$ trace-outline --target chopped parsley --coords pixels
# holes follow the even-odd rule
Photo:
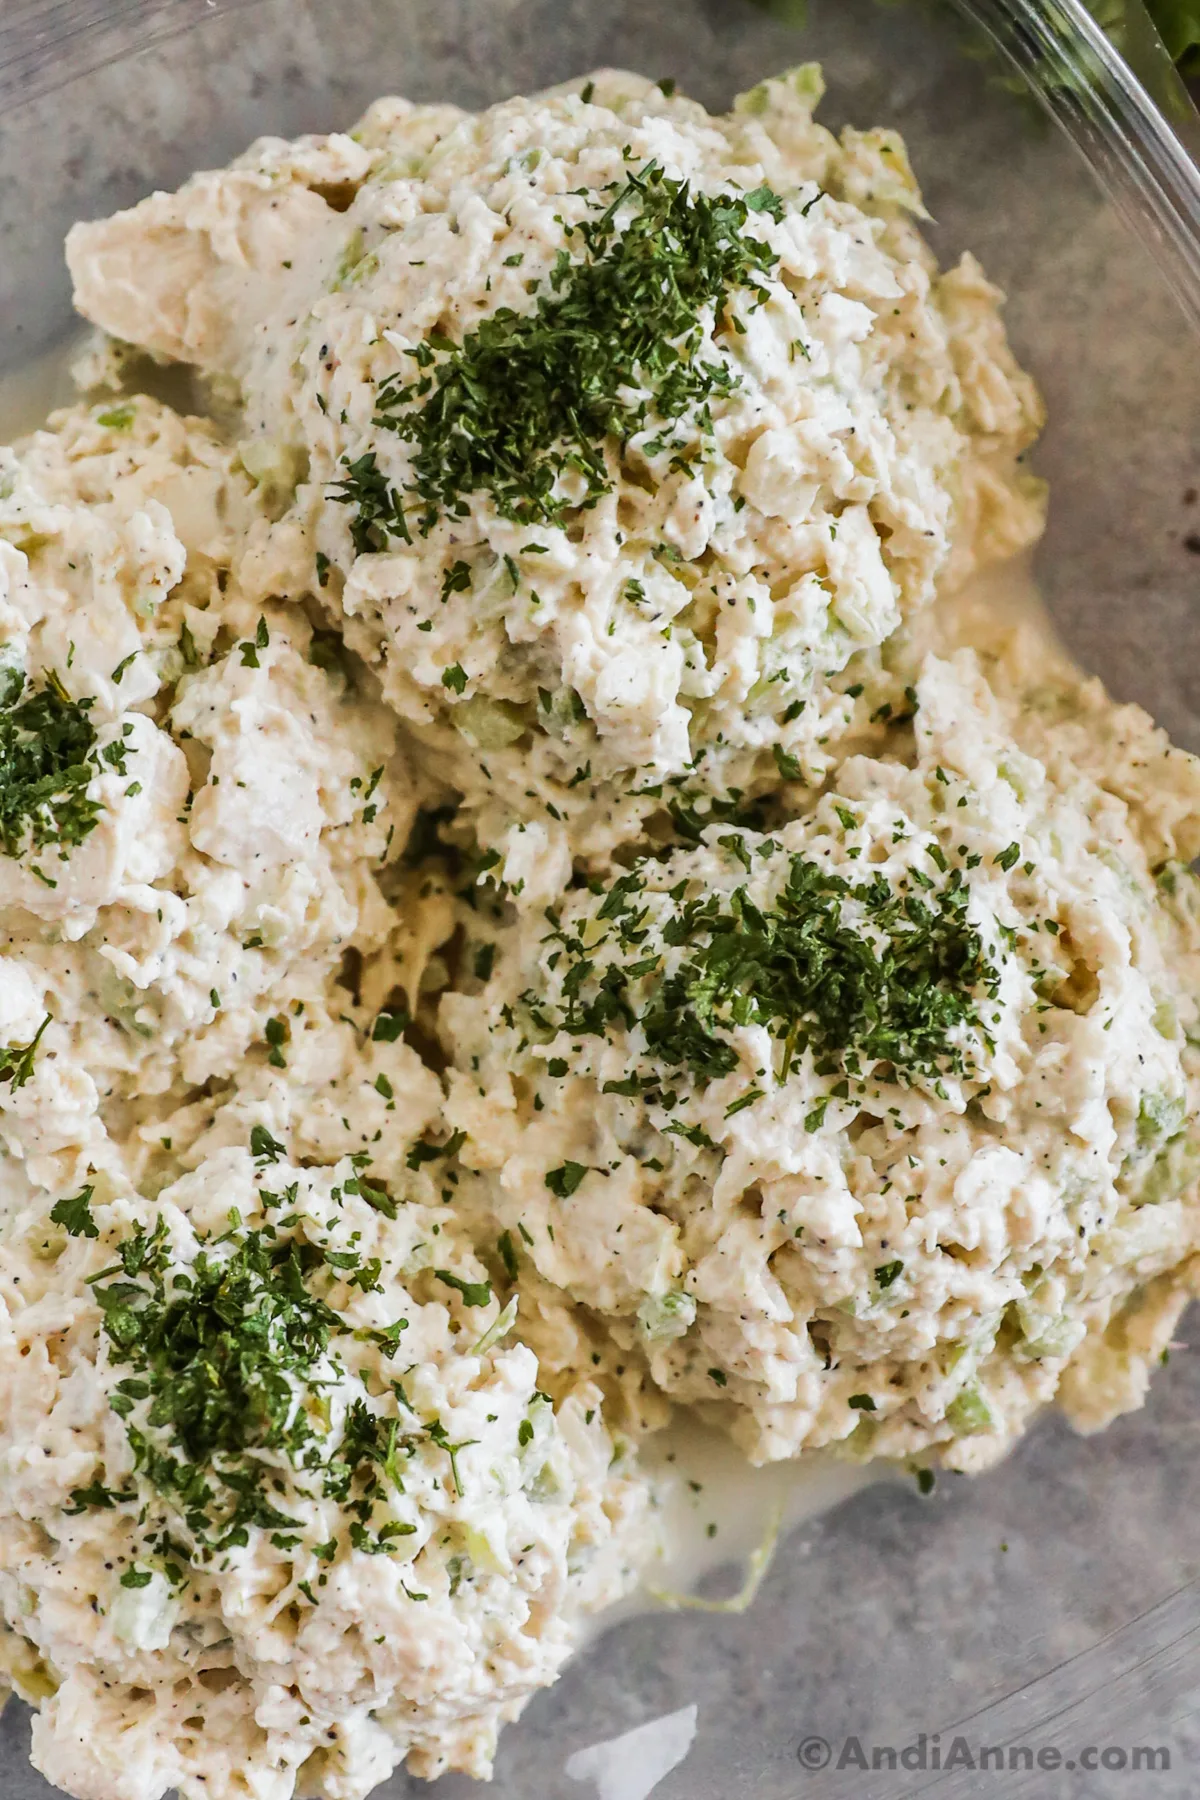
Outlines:
[[[418,528],[427,533],[441,515],[463,516],[466,495],[488,490],[501,516],[527,523],[559,521],[570,507],[591,505],[612,486],[606,448],[655,423],[664,427],[655,447],[685,448],[710,427],[709,401],[737,386],[736,370],[721,354],[704,353],[706,327],[736,288],[761,292],[778,259],[765,241],[746,227],[753,213],[774,213],[781,203],[764,187],[749,196],[699,194],[652,162],[606,192],[603,210],[566,229],[566,241],[530,313],[501,306],[457,343],[433,333],[415,348],[416,374],[400,373],[380,384],[375,421],[412,445],[412,498],[422,508]],[[350,532],[359,551],[382,547],[388,536],[410,537],[405,505],[369,453],[350,463],[331,497],[355,507]],[[571,498],[559,487],[563,476],[571,477]]]
[[[510,1232],[506,1231],[500,1235],[497,1244],[499,1254],[509,1280],[514,1282],[518,1279],[519,1271],[519,1261],[517,1252]]]
[[[329,498],[355,509],[350,521],[350,531],[355,550],[361,555],[383,549],[392,536],[411,543],[411,537],[402,500],[378,466],[375,452],[368,452],[356,459],[342,458],[346,475],[329,489]]]
[[[466,1141],[466,1132],[460,1129],[453,1132],[450,1138],[439,1144],[423,1139],[417,1141],[410,1150],[406,1158],[406,1166],[411,1170],[417,1170],[425,1163],[456,1156]]]
[[[464,1304],[471,1307],[488,1305],[491,1301],[492,1293],[490,1282],[470,1282],[444,1269],[436,1269],[434,1273],[437,1280],[458,1292],[462,1297]]]
[[[412,1020],[406,1007],[385,1008],[376,1016],[372,1031],[372,1040],[378,1042],[394,1042],[400,1039]]]
[[[253,1452],[284,1450],[295,1464],[318,1437],[310,1409],[296,1403],[296,1388],[313,1396],[336,1377],[325,1356],[339,1317],[305,1285],[300,1248],[294,1241],[275,1244],[262,1231],[237,1234],[219,1249],[202,1247],[190,1266],[174,1262],[162,1219],[151,1234],[140,1228],[119,1245],[119,1279],[93,1282],[113,1363],[133,1370],[110,1395],[113,1409],[124,1418],[137,1465],[159,1492],[176,1501],[196,1535],[224,1534],[248,1523],[290,1525],[261,1489],[263,1464]],[[141,1401],[150,1401],[143,1423],[127,1422]]]
[[[545,1186],[559,1198],[568,1198],[576,1192],[588,1172],[587,1166],[568,1160],[562,1165],[546,1172]]]
[[[51,1015],[46,1013],[33,1039],[25,1045],[16,1044],[0,1048],[0,1083],[7,1082],[13,1090],[23,1087],[32,1076],[38,1047],[42,1037],[51,1021]]]
[[[361,1264],[377,1279],[379,1263],[287,1231],[288,1219],[256,1230],[243,1228],[235,1217],[231,1230],[202,1242],[191,1261],[176,1256],[161,1217],[151,1231],[139,1226],[117,1244],[113,1263],[91,1281],[117,1379],[108,1397],[128,1436],[138,1477],[183,1518],[201,1560],[249,1542],[249,1529],[302,1535],[304,1520],[288,1506],[331,1498],[349,1518],[350,1543],[370,1554],[383,1554],[416,1527],[382,1513],[391,1494],[405,1492],[401,1462],[429,1442],[455,1456],[440,1419],[421,1422],[399,1389],[372,1400],[365,1386],[349,1402],[336,1436],[331,1430],[331,1392],[348,1378],[339,1343],[356,1336],[395,1356],[408,1321],[400,1318],[384,1330],[354,1331],[327,1299],[339,1281],[362,1285],[349,1266]],[[71,1494],[75,1508],[108,1507],[133,1493],[113,1494],[98,1481]],[[459,1289],[467,1305],[484,1305],[491,1297],[490,1284],[466,1282],[441,1269],[437,1278]],[[85,1229],[87,1191],[59,1207]],[[333,1540],[317,1552],[327,1560],[337,1549]],[[282,1197],[264,1194],[264,1205],[279,1205]]]
[[[71,1236],[81,1236],[92,1239],[99,1237],[99,1230],[91,1213],[90,1204],[95,1190],[90,1186],[84,1186],[78,1194],[60,1200],[51,1208],[50,1217],[53,1222],[62,1225]]]
[[[472,584],[472,572],[469,564],[461,559],[454,562],[444,574],[440,597],[444,603],[455,592],[468,592]]]
[[[260,616],[256,630],[254,639],[243,641],[238,647],[240,651],[240,659],[242,666],[260,668],[261,664],[258,651],[268,647],[270,640],[265,618]]]
[[[71,1504],[63,1509],[68,1516],[78,1515],[90,1509],[112,1510],[118,1503],[131,1500],[136,1497],[132,1490],[118,1491],[109,1489],[97,1478],[85,1487],[72,1490],[69,1497]]]
[[[968,1072],[963,1031],[980,1025],[975,996],[995,994],[999,978],[983,938],[967,916],[969,892],[961,869],[950,870],[939,886],[923,877],[916,892],[881,875],[853,883],[796,853],[786,860],[786,877],[767,908],[757,905],[744,885],[728,895],[709,889],[689,898],[686,878],[666,895],[648,890],[642,867],[636,865],[598,893],[586,921],[567,928],[552,909],[547,937],[562,998],[557,1007],[529,993],[522,997],[536,1025],[578,1036],[607,1036],[613,1028],[639,1029],[647,1056],[659,1069],[684,1071],[699,1084],[733,1073],[740,1061],[730,1035],[737,1026],[764,1025],[782,1048],[778,1079],[785,1079],[797,1055],[811,1051],[818,1073],[859,1072],[864,1061],[891,1066],[897,1080]],[[546,1176],[552,1191],[573,1191],[575,1164]],[[815,1107],[809,1129],[820,1126],[827,1098]],[[745,839],[738,839],[739,863],[751,862]]]
[[[760,832],[764,824],[763,808],[760,802],[743,800],[741,793],[735,789],[728,797],[708,796],[702,810],[702,796],[694,790],[684,790],[666,803],[675,832],[682,841],[698,845],[706,828],[719,823]]]
[[[285,1146],[274,1138],[266,1126],[258,1124],[251,1129],[250,1142],[251,1152],[256,1159],[272,1162],[276,1161],[285,1154]]]
[[[795,755],[785,750],[777,741],[772,746],[773,755],[780,775],[786,781],[798,781],[803,779],[803,769]]]
[[[13,858],[51,846],[74,846],[84,841],[95,826],[103,807],[87,795],[88,784],[107,767],[125,775],[125,758],[133,748],[121,738],[99,751],[97,733],[89,717],[93,699],[72,699],[56,672],[48,670],[40,687],[32,686],[20,670],[9,668],[0,672],[0,851]]]

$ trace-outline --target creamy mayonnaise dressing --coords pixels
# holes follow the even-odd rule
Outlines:
[[[78,401],[53,357],[8,390],[14,447],[0,465],[0,1669],[37,1706],[35,1762],[78,1800],[361,1799],[393,1770],[489,1772],[497,1733],[613,1605],[713,1604],[708,1575],[741,1565],[721,1605],[748,1605],[777,1535],[875,1476],[985,1467],[1051,1402],[1087,1430],[1138,1404],[1196,1278],[1200,1036],[1200,772],[1137,708],[1116,706],[1057,650],[1027,572],[1045,498],[1023,463],[1042,408],[1005,342],[997,294],[970,257],[942,272],[920,236],[921,196],[895,133],[818,125],[819,73],[808,67],[759,85],[720,118],[642,78],[614,71],[477,114],[383,99],[347,135],[259,141],[234,163],[70,234],[78,308],[100,331],[70,359]],[[615,1799],[687,1754],[690,1714],[588,1749],[567,1773]]]

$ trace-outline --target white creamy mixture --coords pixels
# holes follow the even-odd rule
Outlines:
[[[1041,526],[1042,494],[1021,463],[1041,416],[974,261],[940,272],[920,236],[921,197],[895,134],[817,126],[818,72],[808,67],[757,88],[720,119],[638,77],[610,72],[476,115],[385,99],[349,135],[257,143],[233,165],[70,234],[78,308],[101,332],[76,364],[86,395],[0,457],[0,1652],[9,1683],[36,1705],[35,1762],[78,1800],[362,1798],[397,1765],[487,1775],[499,1726],[556,1675],[583,1625],[637,1583],[674,1587],[795,1511],[794,1468],[832,1495],[870,1468],[984,1467],[1051,1401],[1088,1429],[1137,1404],[1192,1286],[1198,1235],[1200,770],[1135,708],[1115,706],[995,599]],[[195,391],[208,419],[166,403]]]
[[[380,670],[385,693],[462,796],[481,843],[504,850],[507,876],[545,899],[579,853],[598,857],[636,834],[654,799],[639,790],[692,771],[707,789],[777,780],[779,753],[819,780],[850,723],[843,691],[825,680],[930,599],[939,573],[1024,544],[1041,526],[1036,490],[1014,464],[1040,422],[1037,397],[1006,349],[994,292],[971,259],[940,275],[913,223],[923,210],[901,141],[890,131],[846,132],[840,142],[811,119],[821,82],[811,68],[753,90],[721,120],[635,76],[609,73],[538,100],[516,100],[479,116],[379,101],[349,138],[257,143],[231,170],[204,175],[113,220],[75,228],[67,246],[81,311],[111,333],[236,382],[245,396],[249,465],[301,486],[248,576],[266,589],[312,584],[315,558],[353,646]],[[381,395],[428,374],[420,351],[543,299],[544,314],[568,291],[559,262],[585,254],[584,227],[614,208],[613,231],[682,226],[646,171],[689,186],[696,203],[747,193],[737,239],[752,248],[744,284],[699,297],[686,353],[720,380],[665,430],[646,370],[621,369],[620,435],[565,463],[556,504],[539,509],[504,467],[429,522],[429,482],[396,513],[376,490],[404,494],[420,464],[401,434],[380,428]],[[680,234],[681,255],[716,266],[719,225],[705,212]],[[329,504],[330,483],[350,476],[368,455],[372,508]],[[534,389],[544,370],[527,336],[505,381]],[[566,357],[584,372],[602,360],[574,313]],[[616,306],[646,307],[636,274],[621,268]],[[536,834],[537,852],[506,823],[514,813]],[[468,373],[487,379],[486,355]]]

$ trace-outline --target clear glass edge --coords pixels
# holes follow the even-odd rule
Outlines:
[[[960,15],[992,41],[1083,157],[1110,202],[1153,259],[1193,326],[1200,332],[1200,167],[1189,153],[1189,142],[1200,158],[1200,118],[1189,104],[1179,109],[1174,128],[1080,0],[952,0]],[[49,0],[10,0],[0,11],[0,103],[13,104],[53,90],[105,63],[198,25],[215,14],[250,8],[254,0]]]
[[[1143,86],[1076,0],[953,0],[960,13],[987,34],[1077,148],[1112,204],[1158,265],[1193,324],[1200,330],[1200,172]],[[249,11],[255,0],[121,0],[116,7],[82,3],[46,8],[11,0],[12,12],[0,1],[0,98],[10,103],[58,88],[109,60],[198,25],[218,12]],[[1056,1721],[1086,1701],[1116,1707],[1129,1661],[1140,1667],[1139,1704],[1150,1672],[1162,1677],[1181,1703],[1194,1697],[1197,1671],[1196,1582],[1190,1582],[1113,1635],[1059,1666],[1034,1692],[1024,1687],[968,1721],[978,1736],[1001,1741],[1029,1735],[1033,1723]],[[9,59],[9,38],[19,18],[46,17],[35,60]],[[947,1774],[921,1785],[920,1792],[948,1800],[964,1800],[980,1791],[969,1780]],[[1044,1795],[1040,1776],[1006,1789],[1012,1798]],[[858,1789],[858,1800],[895,1800],[896,1788],[871,1785]],[[835,1790],[810,1779],[803,1785],[806,1796]],[[67,54],[60,56],[59,19],[69,40]]]
[[[1200,169],[1183,140],[1193,138],[1200,150],[1200,133],[1186,116],[1177,135],[1135,74],[1079,0],[953,0],[960,13],[989,37],[1081,154],[1112,205],[1152,258],[1195,329],[1200,330]]]

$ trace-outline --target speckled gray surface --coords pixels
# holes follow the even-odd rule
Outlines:
[[[1058,624],[1078,657],[1120,694],[1148,705],[1180,740],[1200,749],[1200,557],[1186,546],[1200,531],[1200,359],[1141,252],[1120,233],[1068,148],[913,11],[882,11],[865,0],[817,0],[803,35],[734,0],[482,0],[466,3],[137,0],[59,4],[0,0],[0,367],[20,361],[63,332],[69,303],[57,245],[73,217],[100,212],[230,154],[254,134],[341,125],[384,88],[475,103],[613,61],[676,77],[712,105],[773,67],[817,54],[831,77],[827,117],[900,124],[922,174],[943,256],[969,244],[1010,292],[1009,327],[1047,394],[1052,421],[1037,459],[1055,494],[1040,574]],[[907,1485],[871,1489],[785,1543],[755,1607],[743,1618],[645,1616],[615,1627],[503,1740],[494,1800],[563,1800],[592,1793],[563,1773],[571,1751],[694,1701],[700,1708],[695,1747],[655,1791],[655,1800],[895,1800],[899,1796],[1027,1796],[1047,1800],[1189,1800],[1200,1791],[1200,1592],[1200,1523],[1192,1494],[1200,1460],[1200,1358],[1176,1355],[1143,1413],[1086,1442],[1048,1420],[1001,1470],[973,1483],[946,1480],[928,1502]],[[1084,1748],[1165,1747],[1170,1770],[940,1770],[877,1772],[804,1769],[796,1749],[807,1735],[829,1740],[835,1764],[848,1732],[869,1752],[937,1731],[945,1755],[959,1721],[970,1745],[1021,1742],[1078,1761]],[[25,1717],[14,1708],[0,1720],[0,1800],[47,1800],[50,1791],[24,1768]],[[429,1788],[397,1776],[382,1794],[456,1800],[475,1789],[453,1778]],[[114,67],[104,57],[146,45]]]

